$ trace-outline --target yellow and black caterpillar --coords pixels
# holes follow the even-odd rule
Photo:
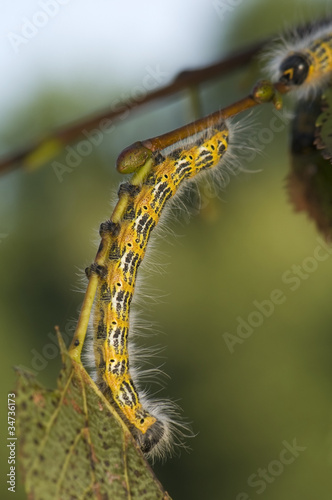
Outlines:
[[[110,220],[100,225],[100,233],[102,239],[99,254],[107,255],[104,265],[92,264],[86,273],[96,273],[98,277],[98,285],[94,309],[94,337],[93,341],[97,382],[102,391],[128,425],[139,446],[144,453],[152,456],[158,454],[162,456],[171,446],[174,423],[171,415],[167,415],[167,405],[149,403],[144,394],[140,394],[133,380],[128,350],[128,343],[130,335],[129,317],[131,301],[133,297],[138,269],[144,257],[151,233],[157,224],[168,200],[172,199],[182,185],[205,170],[213,169],[218,165],[228,149],[229,141],[229,130],[225,121],[221,121],[217,127],[196,134],[188,139],[185,145],[181,142],[158,152],[152,153],[143,168],[138,181],[133,177],[131,181],[121,184],[118,194],[119,200]]]
[[[295,90],[296,89],[300,90],[303,96],[315,92],[324,88],[332,81],[332,20],[326,20],[325,21],[301,28],[291,35],[283,37],[277,46],[270,49],[267,53],[268,62],[267,66],[273,81],[278,81]]]

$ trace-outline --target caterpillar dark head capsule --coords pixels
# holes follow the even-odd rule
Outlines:
[[[163,438],[165,430],[164,429],[164,425],[161,421],[157,420],[147,431],[145,434],[138,432],[134,434],[137,443],[143,453],[146,454],[150,453],[153,449],[160,441]]]
[[[308,76],[310,67],[307,59],[304,55],[300,54],[293,54],[285,59],[281,65],[280,68],[281,77],[280,77],[279,81],[287,85],[300,85],[304,83]]]

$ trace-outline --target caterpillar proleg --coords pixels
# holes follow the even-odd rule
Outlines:
[[[191,136],[185,141],[181,141],[162,150],[146,155],[147,160],[131,180],[120,185],[118,194],[119,200],[110,220],[100,226],[102,241],[99,251],[107,255],[104,265],[92,264],[87,272],[98,275],[98,283],[94,309],[94,339],[93,339],[97,384],[128,425],[142,452],[150,456],[162,455],[171,449],[173,425],[169,403],[161,404],[149,403],[140,392],[131,372],[131,361],[129,357],[128,343],[131,335],[129,321],[130,307],[134,293],[138,268],[144,257],[151,233],[158,223],[165,206],[188,181],[205,170],[214,169],[225,155],[229,148],[229,128],[224,120],[220,120],[219,124]],[[139,145],[135,145],[134,165],[136,157],[141,165],[142,156],[139,150]],[[133,171],[130,159],[126,164],[126,171]]]
[[[282,83],[292,90],[296,89],[300,92],[302,97],[313,94],[324,88],[331,82],[332,76],[332,21],[328,20],[298,29],[289,36],[282,37],[276,47],[272,47],[267,53],[268,62],[267,66],[273,81]]]

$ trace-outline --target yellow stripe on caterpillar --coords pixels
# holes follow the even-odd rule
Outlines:
[[[161,454],[170,449],[171,434],[176,427],[171,416],[156,410],[154,403],[145,402],[132,378],[128,347],[130,306],[134,293],[138,269],[144,257],[151,233],[158,222],[165,206],[183,184],[205,170],[215,168],[228,149],[229,133],[226,123],[222,120],[217,127],[196,134],[186,140],[153,154],[151,163],[140,184],[128,182],[121,185],[119,191],[121,209],[115,209],[116,217],[101,225],[101,233],[107,241],[108,258],[106,264],[102,268],[92,265],[89,270],[96,273],[99,280],[94,309],[94,350],[97,382],[103,392],[129,427],[142,451],[151,456]],[[131,169],[129,161],[126,166]]]

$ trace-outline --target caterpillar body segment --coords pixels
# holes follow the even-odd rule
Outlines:
[[[305,29],[298,30],[289,40],[283,38],[275,50],[272,46],[267,55],[269,59],[268,66],[269,71],[274,81],[281,82],[291,89],[296,89],[300,91],[303,97],[307,94],[314,93],[325,88],[332,80],[332,22],[330,21],[323,24],[319,24],[310,26]]]
[[[138,269],[144,257],[151,233],[157,224],[168,201],[173,198],[182,185],[203,171],[216,167],[228,149],[229,133],[226,123],[222,121],[218,126],[190,137],[184,146],[182,142],[159,152],[153,153],[151,166],[138,184],[130,182],[121,185],[119,191],[119,201],[110,221],[101,224],[102,248],[103,255],[107,250],[106,265],[100,266],[92,265],[88,271],[98,274],[98,285],[94,309],[94,338],[93,342],[97,382],[102,391],[128,425],[142,452],[151,456],[162,455],[171,448],[172,435],[176,428],[169,403],[150,402],[133,381],[132,369],[128,345],[131,339],[129,323],[130,308],[134,293]],[[130,165],[125,162],[130,170]]]

